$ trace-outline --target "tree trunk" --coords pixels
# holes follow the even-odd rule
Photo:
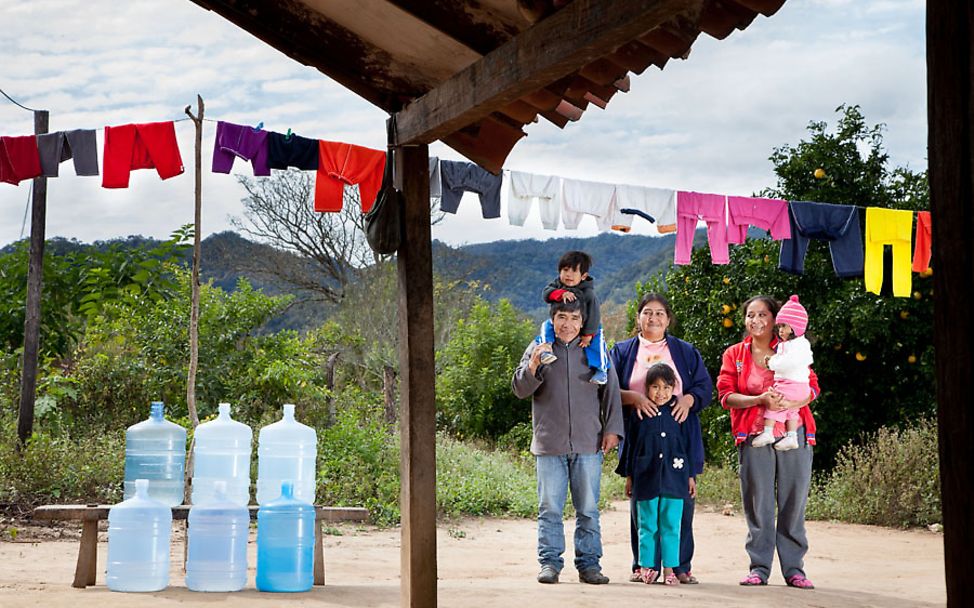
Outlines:
[[[328,357],[325,367],[325,383],[329,393],[327,398],[328,406],[328,423],[330,427],[335,424],[337,420],[337,414],[336,407],[333,395],[331,394],[334,389],[334,383],[335,369],[340,353],[336,352]]]
[[[385,421],[391,424],[395,422],[397,418],[398,403],[396,398],[397,388],[396,384],[397,376],[395,369],[389,365],[385,365],[383,371],[383,390]]]

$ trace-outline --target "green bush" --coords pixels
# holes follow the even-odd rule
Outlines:
[[[735,465],[729,462],[724,464],[715,466],[706,466],[703,473],[697,479],[697,504],[710,506],[720,509],[729,504],[740,513],[741,503],[739,476]]]
[[[924,526],[941,521],[937,427],[935,421],[922,418],[917,424],[902,430],[884,427],[861,444],[849,444],[839,451],[836,465],[811,494],[808,510],[809,518],[834,519],[852,523],[872,524],[897,527]]]
[[[101,433],[76,437],[66,434],[54,434],[37,427],[22,451],[17,448],[16,417],[4,413],[0,417],[0,504],[6,505],[14,514],[24,515],[35,506],[50,503],[114,503],[121,500],[124,463],[124,433]]]

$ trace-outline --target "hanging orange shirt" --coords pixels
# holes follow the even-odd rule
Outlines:
[[[928,211],[919,211],[917,217],[917,222],[915,242],[915,248],[913,256],[912,270],[915,272],[923,272],[929,269],[932,253],[931,249],[932,239],[932,234],[931,213]]]
[[[385,152],[350,144],[319,140],[319,159],[315,189],[314,208],[315,212],[339,212],[343,205],[343,193],[345,185],[358,185],[362,212],[367,213],[372,207],[380,189],[386,156]]]

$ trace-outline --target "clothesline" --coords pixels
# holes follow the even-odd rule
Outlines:
[[[34,112],[39,111],[25,106],[14,99],[4,91],[0,88],[0,94],[1,94],[12,103],[27,111]]]

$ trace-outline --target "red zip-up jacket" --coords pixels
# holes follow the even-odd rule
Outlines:
[[[727,407],[727,396],[732,393],[747,394],[746,382],[753,364],[751,349],[752,336],[747,336],[744,340],[727,348],[722,357],[722,363],[716,385],[721,406],[730,411],[732,432],[735,439],[735,445],[743,443],[762,415],[763,407],[732,408]],[[805,430],[807,443],[813,446],[816,442],[816,427],[814,418],[808,406],[799,409],[799,415]],[[810,368],[809,373],[809,383],[814,399],[821,393],[816,374]],[[770,344],[773,349],[778,342],[774,338]]]

